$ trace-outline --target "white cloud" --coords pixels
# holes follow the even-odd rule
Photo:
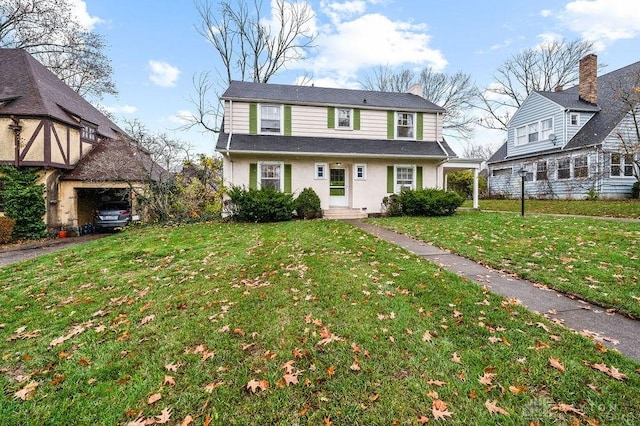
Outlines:
[[[570,30],[580,33],[583,38],[598,42],[601,48],[615,40],[624,39],[630,39],[640,34],[640,19],[628,0],[576,0],[567,4],[559,17],[560,21]]]
[[[102,108],[108,112],[114,114],[133,114],[138,111],[137,107],[130,105],[114,105],[112,106],[102,105]]]
[[[174,87],[181,71],[178,68],[171,65],[169,63],[151,60],[148,62],[151,73],[149,77],[152,82],[157,85],[163,87]]]
[[[84,0],[70,0],[69,2],[71,9],[71,13],[78,21],[87,31],[92,31],[95,25],[104,22],[101,18],[92,16],[88,13],[86,3]]]
[[[546,9],[542,10],[541,9],[540,16],[544,17],[548,17],[552,16],[552,10]]]

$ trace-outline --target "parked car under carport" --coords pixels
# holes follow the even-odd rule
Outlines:
[[[105,230],[111,230],[124,227],[130,223],[132,218],[130,204],[126,201],[111,201],[101,204],[94,217],[94,226],[96,231]]]

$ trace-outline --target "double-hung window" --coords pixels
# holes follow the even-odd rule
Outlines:
[[[283,191],[283,168],[281,163],[270,163],[264,162],[259,164],[259,172],[258,174],[259,184],[261,188],[268,188],[273,189],[279,191]]]
[[[538,125],[537,121],[536,123],[528,124],[528,142],[535,142],[539,140]]]
[[[415,139],[415,117],[414,113],[402,112],[397,112],[396,117],[396,134],[397,138],[406,139]]]
[[[564,159],[559,159],[557,165],[557,175],[558,179],[569,179],[570,177],[570,172],[571,162],[569,158],[562,158]]]
[[[522,126],[517,128],[516,129],[516,134],[515,145],[518,146],[523,145],[527,143],[527,137],[526,126]]]
[[[552,117],[541,121],[541,126],[540,139],[543,140],[548,140],[550,135],[553,133],[553,121]]]
[[[396,193],[402,192],[402,189],[415,189],[415,166],[407,165],[397,165],[395,168],[395,187]]]
[[[352,129],[353,127],[352,119],[353,115],[353,110],[348,108],[336,108],[336,120],[338,129]]]
[[[618,177],[629,177],[633,176],[634,158],[633,154],[611,153],[610,170],[611,176]]]
[[[282,124],[282,109],[280,105],[264,104],[260,106],[260,133],[270,133],[281,134]]]
[[[573,170],[573,174],[574,178],[584,178],[588,177],[588,160],[586,155],[582,155],[584,156],[579,156],[574,158]]]
[[[536,165],[536,179],[537,181],[541,181],[548,180],[548,169],[547,162],[545,161],[538,161]]]

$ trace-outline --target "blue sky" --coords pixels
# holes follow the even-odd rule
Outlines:
[[[291,84],[305,72],[313,74],[316,86],[359,88],[363,73],[370,72],[379,64],[418,70],[431,66],[438,71],[449,73],[460,71],[470,74],[477,85],[483,87],[489,84],[496,69],[515,53],[552,39],[573,40],[584,36],[596,42],[599,63],[607,64],[606,72],[640,60],[640,22],[638,0],[514,0],[510,1],[480,0],[437,1],[433,0],[358,0],[346,1],[310,0],[315,16],[314,25],[318,34],[316,49],[308,60],[277,75],[271,82]],[[163,131],[193,145],[194,152],[212,155],[215,139],[214,134],[197,131],[179,131],[181,117],[194,109],[189,98],[195,95],[192,78],[198,73],[220,69],[220,63],[214,50],[196,30],[200,20],[192,0],[72,0],[76,5],[77,14],[88,27],[104,35],[108,45],[107,55],[111,58],[119,96],[104,98],[101,103],[119,118],[139,118],[150,130]],[[502,133],[479,129],[474,138],[475,143],[498,145],[504,140]],[[450,139],[453,148],[460,152],[464,143]]]

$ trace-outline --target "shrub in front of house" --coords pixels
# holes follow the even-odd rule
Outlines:
[[[230,199],[230,203],[227,207],[227,212],[232,220],[243,222],[274,222],[291,220],[293,216],[293,212],[295,208],[295,202],[292,195],[267,188],[255,189],[246,189],[242,187],[233,186],[227,193]]]
[[[305,188],[295,200],[295,208],[297,216],[304,219],[313,219],[322,217],[321,202],[319,197],[315,191],[311,188]]]
[[[386,209],[386,216],[448,216],[454,214],[457,208],[461,206],[464,200],[461,196],[454,192],[447,191],[436,189],[422,189],[418,190],[404,190],[399,194],[394,194],[383,199]]]
[[[639,199],[640,197],[640,181],[635,181],[632,187],[632,198],[635,199]]]
[[[8,217],[1,216],[0,219],[0,244],[4,244],[8,243],[12,241],[12,237],[13,229],[15,224],[15,220]]]

